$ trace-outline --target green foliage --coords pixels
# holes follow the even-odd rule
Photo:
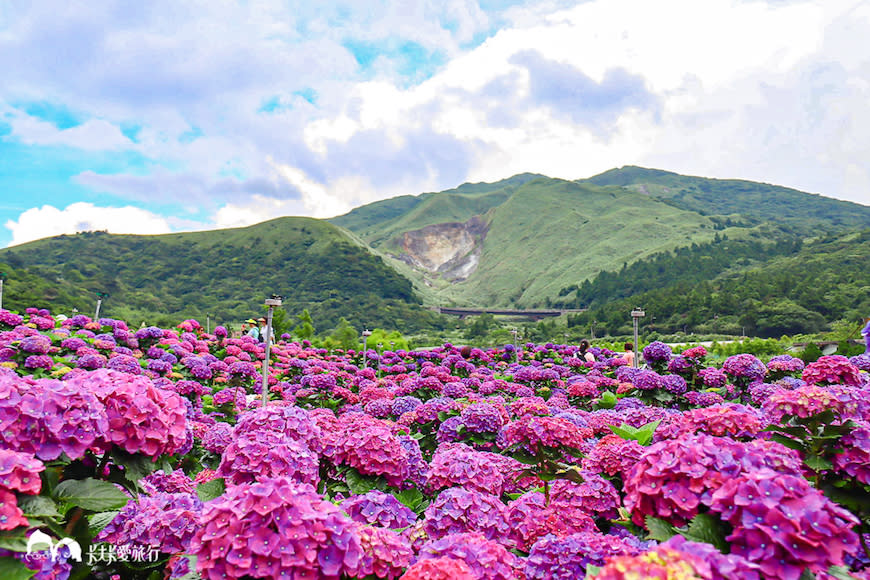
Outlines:
[[[625,440],[636,440],[641,446],[646,446],[651,444],[654,433],[661,420],[645,424],[637,429],[625,423],[618,427],[611,425],[610,428],[616,435]]]
[[[200,500],[204,502],[210,501],[224,494],[226,488],[224,478],[217,478],[215,479],[201,483],[197,487],[197,494]]]
[[[820,358],[823,354],[820,348],[816,343],[810,342],[798,356],[806,363],[814,362]]]
[[[126,505],[129,499],[126,494],[111,483],[90,478],[79,480],[66,480],[58,484],[54,491],[54,499],[66,505],[79,507],[86,510],[98,512],[117,509]]]
[[[204,319],[208,311],[214,323],[236,326],[261,311],[263,298],[273,293],[285,294],[284,306],[292,312],[308,309],[313,319],[326,328],[335,327],[342,315],[354,324],[415,330],[444,327],[445,318],[421,307],[410,282],[344,232],[327,222],[308,218],[281,218],[246,228],[154,236],[114,235],[96,232],[55,237],[0,250],[0,269],[8,274],[4,290],[4,307],[21,310],[27,307],[50,307],[54,313],[70,315],[73,308],[92,316],[98,291],[110,294],[101,309],[102,316],[125,318],[130,323],[169,326],[184,318]],[[277,309],[278,324],[282,324],[281,309]]]
[[[311,340],[314,336],[316,331],[314,326],[313,321],[308,309],[304,309],[300,315],[298,315],[299,323],[293,330],[293,335],[300,340]]]
[[[356,349],[360,342],[358,337],[358,333],[356,329],[352,327],[346,318],[342,317],[334,330],[328,339],[334,342],[335,347],[345,350]]]

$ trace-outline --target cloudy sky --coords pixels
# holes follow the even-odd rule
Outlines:
[[[401,194],[443,190],[468,181],[495,181],[526,170],[574,180],[629,163],[712,177],[735,177],[774,183],[870,205],[870,0],[796,0],[317,0],[88,1],[0,0],[0,246],[81,230],[156,233],[246,225],[282,215],[333,217],[362,204]]]

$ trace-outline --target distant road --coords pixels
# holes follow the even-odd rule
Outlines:
[[[575,313],[584,312],[588,309],[531,309],[527,310],[513,309],[481,308],[477,309],[473,308],[450,308],[442,307],[437,310],[442,314],[455,315],[464,318],[468,316],[480,315],[486,313],[494,315],[505,316],[525,317],[537,320],[549,317],[556,317],[568,313]]]

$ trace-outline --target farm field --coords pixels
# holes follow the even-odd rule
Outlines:
[[[626,579],[633,578],[782,579],[870,578],[870,353],[850,357],[830,355],[808,362],[786,354],[763,359],[739,353],[713,365],[703,345],[676,351],[661,341],[643,345],[639,369],[613,351],[592,347],[587,361],[577,344],[529,343],[492,348],[447,344],[428,350],[325,350],[281,338],[268,349],[252,337],[231,337],[221,325],[210,334],[192,318],[172,327],[132,328],[123,320],[78,315],[58,321],[48,310],[32,308],[20,313],[0,309],[0,579],[208,579],[233,578],[463,580]]]

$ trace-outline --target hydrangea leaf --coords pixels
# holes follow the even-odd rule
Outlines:
[[[722,524],[717,518],[710,514],[697,514],[691,521],[685,531],[678,530],[680,534],[688,540],[698,542],[711,544],[724,553],[729,547],[728,543],[725,539],[725,535]]]
[[[7,580],[26,580],[33,577],[37,571],[30,570],[21,562],[15,558],[7,557],[0,557],[0,578]]]
[[[16,552],[25,552],[27,545],[27,538],[25,534],[26,528],[24,527],[20,527],[15,530],[7,531],[0,531],[0,549],[4,549]]]
[[[111,483],[90,478],[80,480],[67,480],[60,483],[54,491],[55,499],[91,511],[100,512],[124,507],[130,499],[127,495]]]
[[[18,501],[18,506],[28,518],[34,517],[39,518],[47,517],[50,518],[61,518],[62,516],[58,511],[55,503],[49,497],[41,496],[21,496]]]
[[[201,483],[197,487],[197,494],[200,500],[204,502],[210,501],[224,494],[226,488],[224,478],[217,478],[215,479]]]
[[[95,535],[102,531],[115,517],[120,511],[108,511],[94,514],[88,516],[89,530],[91,534]]]
[[[678,534],[677,528],[663,520],[648,515],[645,519],[645,525],[649,532],[649,537],[660,542],[663,542]]]

